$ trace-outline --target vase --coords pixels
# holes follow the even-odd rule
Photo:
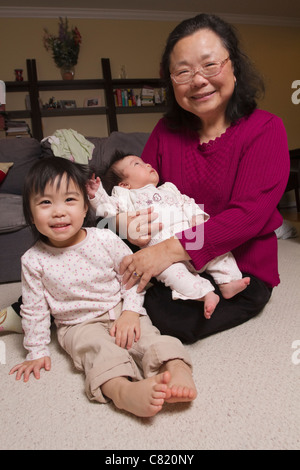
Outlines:
[[[75,70],[74,66],[63,66],[65,67],[61,67],[60,71],[63,80],[74,80]]]

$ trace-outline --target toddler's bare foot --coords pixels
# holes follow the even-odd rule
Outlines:
[[[250,277],[246,277],[239,280],[232,281],[228,283],[219,285],[219,288],[222,294],[222,295],[225,299],[229,299],[233,297],[237,294],[243,291],[250,283]]]
[[[220,299],[219,296],[212,291],[211,291],[202,298],[200,300],[204,302],[204,315],[206,319],[210,319]]]
[[[157,414],[162,408],[167,394],[168,384],[170,380],[170,372],[164,372],[155,376],[136,382],[131,382],[125,377],[114,378],[103,384],[101,388],[104,395],[112,399],[117,408],[125,410],[139,417],[151,417]]]
[[[197,396],[197,392],[195,384],[192,376],[192,372],[190,367],[186,363],[181,360],[172,360],[165,363],[160,370],[167,370],[170,374],[170,380],[168,384],[168,388],[165,400],[165,402],[171,403],[182,402],[189,402],[194,400]]]

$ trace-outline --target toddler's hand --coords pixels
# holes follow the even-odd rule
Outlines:
[[[115,341],[118,346],[129,349],[132,347],[133,343],[138,341],[140,337],[140,327],[139,314],[135,312],[129,311],[123,311],[121,315],[114,323],[110,331],[110,336],[115,336],[116,340]]]
[[[51,367],[51,360],[49,356],[45,356],[45,357],[38,359],[30,361],[25,361],[22,363],[15,366],[10,370],[9,374],[11,375],[17,371],[16,380],[20,380],[24,373],[24,382],[28,381],[31,373],[33,373],[36,379],[40,379],[40,369],[44,368],[46,371],[50,371]]]
[[[100,185],[101,180],[100,179],[99,177],[95,178],[95,174],[93,174],[91,180],[90,178],[86,184],[86,187],[87,193],[90,199],[93,199]]]

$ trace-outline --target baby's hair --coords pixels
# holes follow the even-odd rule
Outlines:
[[[135,155],[134,153],[128,153],[118,150],[113,154],[113,155],[109,166],[101,177],[102,184],[108,195],[111,195],[113,188],[123,181],[124,176],[121,172],[117,170],[117,163],[123,159],[128,156]]]
[[[37,161],[30,169],[25,179],[23,191],[23,210],[25,219],[27,223],[31,228],[36,238],[46,239],[38,232],[33,222],[30,206],[30,201],[33,196],[38,195],[43,195],[47,184],[51,185],[56,184],[56,189],[60,188],[61,182],[64,176],[66,176],[67,188],[71,180],[82,194],[84,199],[85,204],[88,209],[84,222],[84,226],[91,226],[95,225],[95,215],[90,205],[86,189],[86,184],[92,173],[88,165],[78,164],[64,158],[56,157],[46,157]]]

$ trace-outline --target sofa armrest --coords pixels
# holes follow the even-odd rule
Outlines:
[[[30,168],[41,156],[41,147],[39,142],[32,138],[15,138],[13,139],[0,139],[0,162],[13,162],[14,164],[10,169],[5,179],[0,186],[0,193],[6,193],[22,195],[24,179]]]

